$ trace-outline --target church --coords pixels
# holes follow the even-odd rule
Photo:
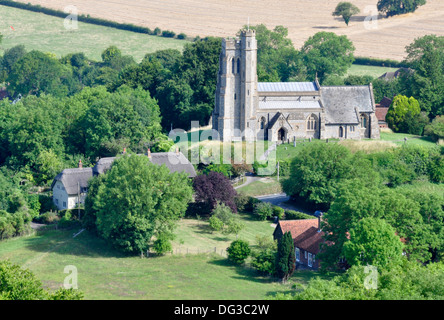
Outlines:
[[[372,85],[358,86],[321,86],[317,80],[310,82],[258,82],[257,69],[257,43],[254,30],[243,30],[238,38],[223,39],[216,90],[215,105],[211,120],[213,129],[219,133],[219,138],[223,141],[235,141],[251,139],[288,142],[298,139],[327,139],[331,138],[342,139],[379,139],[379,127],[375,112],[375,106]]]

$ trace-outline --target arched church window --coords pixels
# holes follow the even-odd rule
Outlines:
[[[266,120],[263,116],[260,121],[260,128],[261,130],[265,129],[265,126]]]
[[[315,116],[313,115],[311,115],[307,120],[307,131],[315,131],[317,128],[317,120]]]
[[[365,114],[361,114],[360,119],[361,128],[367,128],[367,116],[366,118]]]
[[[344,130],[342,126],[340,126],[339,129],[339,136],[341,139],[344,135]]]
[[[235,71],[235,59],[232,59],[232,72],[234,75]]]

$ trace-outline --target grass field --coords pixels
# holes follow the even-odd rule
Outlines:
[[[351,75],[359,76],[363,76],[367,75],[376,78],[380,77],[382,75],[387,72],[392,72],[398,70],[398,68],[381,67],[377,66],[360,65],[356,64],[352,64],[352,65],[349,69],[344,77],[344,78]]]
[[[22,1],[62,10],[69,5],[76,6],[80,14],[85,14],[118,22],[132,23],[153,29],[157,27],[163,30],[172,30],[177,34],[183,32],[189,36],[210,36],[232,37],[249,21],[251,25],[264,24],[273,29],[276,25],[282,25],[288,28],[288,33],[296,48],[300,48],[309,37],[320,31],[334,32],[339,35],[345,35],[354,43],[356,56],[390,59],[401,61],[405,56],[405,47],[412,43],[414,39],[429,34],[444,35],[444,2],[440,0],[427,0],[427,4],[418,8],[415,13],[387,18],[378,15],[376,8],[377,1],[356,0],[352,2],[360,9],[360,13],[352,17],[348,27],[340,17],[331,16],[339,1],[313,0],[282,0],[278,2],[272,2],[268,0],[258,0],[253,2],[249,0],[134,0],[94,1],[76,0],[22,0]],[[366,22],[370,16],[373,20]]]
[[[0,6],[0,32],[3,36],[0,53],[2,54],[4,50],[20,44],[24,44],[27,50],[39,50],[45,52],[52,52],[59,58],[69,53],[84,52],[87,57],[96,61],[100,61],[103,50],[112,45],[116,45],[125,55],[132,55],[136,61],[140,61],[147,53],[169,48],[181,50],[186,42],[185,40],[180,40],[142,34],[79,22],[78,29],[65,29],[64,24],[64,19],[24,10],[4,6]]]
[[[264,195],[282,193],[282,188],[276,177],[264,177],[247,185],[243,187],[238,188],[237,191],[249,196],[257,196]]]
[[[274,279],[260,275],[254,270],[245,266],[234,266],[226,258],[216,254],[182,254],[145,258],[125,256],[110,248],[104,241],[85,231],[73,239],[73,235],[76,231],[49,230],[30,236],[11,239],[0,242],[0,259],[7,259],[33,271],[48,289],[55,289],[63,285],[66,275],[64,271],[65,266],[72,265],[78,269],[78,286],[88,300],[102,299],[193,300],[264,300],[279,292],[290,292],[294,283],[306,284],[313,277],[321,275],[317,272],[297,271],[288,283],[284,285]],[[197,221],[183,219],[177,231],[178,239],[182,239],[184,243],[197,246],[215,245],[220,247],[229,241],[223,236],[219,239],[220,235],[210,233],[206,230],[196,226]],[[245,237],[251,239],[257,234],[272,234],[273,230],[269,223],[244,219],[246,224]]]

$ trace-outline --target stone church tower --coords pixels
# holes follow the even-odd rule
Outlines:
[[[256,124],[256,106],[258,105],[257,84],[257,42],[255,36],[255,30],[243,30],[240,35],[240,39],[223,39],[219,70],[217,82],[215,107],[212,118],[212,127],[219,132],[221,141],[242,140],[242,133],[246,130],[251,129],[254,133]]]
[[[364,86],[321,86],[317,80],[309,82],[258,82],[257,69],[257,44],[255,30],[242,30],[239,38],[234,38],[223,39],[217,78],[215,105],[212,116],[212,129],[219,132],[219,139],[223,141],[235,141],[251,139],[287,142],[303,139],[379,139],[379,128],[378,121],[375,115],[375,105],[372,84]]]

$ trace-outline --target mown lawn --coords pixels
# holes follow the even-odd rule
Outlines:
[[[282,188],[280,182],[278,182],[276,177],[263,177],[258,180],[251,183],[243,187],[238,188],[237,191],[249,196],[256,196],[273,194],[282,193]]]
[[[310,279],[321,274],[316,272],[298,271],[290,281],[284,285],[274,279],[262,276],[248,266],[234,266],[224,257],[217,254],[170,254],[160,257],[141,258],[137,256],[125,256],[107,245],[105,241],[85,231],[73,239],[73,234],[79,230],[49,230],[25,237],[21,237],[0,242],[0,259],[6,259],[30,269],[49,289],[55,289],[63,285],[66,274],[63,269],[69,265],[76,266],[78,274],[78,286],[88,300],[101,299],[194,300],[244,300],[267,299],[279,292],[284,293],[291,292],[293,283],[306,284]],[[211,233],[201,228],[194,228],[192,224],[179,226],[177,230],[178,239],[182,239],[187,244],[204,247],[210,244],[219,246],[228,244],[233,238]],[[247,226],[242,236],[252,240],[256,234],[270,234],[274,231],[269,222],[250,221],[245,217]]]
[[[393,72],[399,69],[399,68],[382,67],[365,65],[352,64],[352,65],[349,69],[344,77],[344,78],[351,75],[362,76],[367,76],[367,75],[372,77],[375,78],[382,76],[384,73],[389,72]]]
[[[65,29],[64,19],[43,14],[15,8],[0,6],[0,15],[1,19],[0,32],[3,36],[0,52],[2,55],[5,50],[17,45],[24,45],[28,51],[35,50],[54,53],[59,58],[70,53],[83,52],[89,58],[96,61],[101,61],[101,53],[109,46],[116,45],[124,55],[132,55],[138,63],[148,53],[164,49],[176,49],[181,51],[188,41],[142,34],[90,24],[78,22],[78,29]]]

